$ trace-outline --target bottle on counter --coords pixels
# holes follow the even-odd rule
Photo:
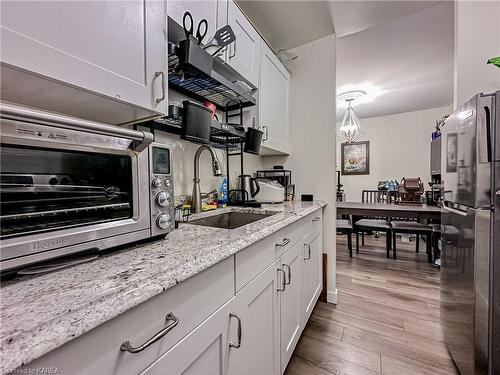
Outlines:
[[[217,200],[218,206],[218,208],[226,207],[228,202],[228,184],[227,177],[222,175],[221,180],[219,187]]]

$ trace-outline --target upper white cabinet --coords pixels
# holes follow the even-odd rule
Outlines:
[[[167,84],[166,59],[166,27],[165,2],[158,1],[128,0],[130,1],[1,1],[1,61],[5,65],[28,72],[103,96],[149,110],[153,113],[167,113],[166,88]],[[26,95],[30,95],[30,88],[26,88]],[[65,98],[70,102],[74,98]]]
[[[183,16],[186,11],[190,12],[193,18],[194,23],[193,28],[193,32],[196,36],[196,31],[198,23],[203,19],[206,19],[208,23],[208,31],[202,43],[206,43],[210,40],[218,28],[226,24],[227,18],[227,0],[200,0],[196,1],[182,0],[169,0],[167,3],[167,14],[170,17],[180,25],[183,26]]]
[[[259,123],[264,132],[264,136],[262,145],[266,148],[263,152],[265,154],[288,154],[290,151],[290,75],[289,73],[266,43],[262,42],[261,53],[261,66],[259,92],[259,115],[260,119]]]
[[[259,83],[260,60],[261,50],[261,37],[246,17],[233,1],[229,0],[228,4],[227,21],[235,33],[236,41],[230,45],[226,53],[226,62],[250,82],[253,86],[258,87]]]

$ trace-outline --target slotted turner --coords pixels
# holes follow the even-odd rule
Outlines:
[[[216,31],[213,37],[209,41],[203,48],[206,49],[210,47],[218,47],[218,50],[214,53],[217,53],[219,50],[228,45],[236,40],[236,37],[230,25],[226,25]]]

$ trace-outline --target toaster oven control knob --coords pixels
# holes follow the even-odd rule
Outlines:
[[[162,191],[158,193],[156,197],[156,202],[159,206],[164,207],[168,207],[170,203],[170,195],[168,192]]]
[[[155,188],[159,188],[162,184],[161,180],[159,179],[161,178],[154,178],[152,181],[152,187]]]
[[[158,216],[156,222],[157,226],[161,229],[166,229],[170,227],[170,217],[166,214],[162,214]]]

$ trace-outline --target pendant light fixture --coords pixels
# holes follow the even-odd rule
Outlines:
[[[358,90],[353,91],[349,91],[342,93],[338,95],[338,101],[343,101],[347,102],[347,107],[343,116],[341,124],[338,130],[337,136],[342,139],[347,143],[356,142],[362,134],[362,131],[360,121],[353,109],[352,102],[361,97],[367,94],[366,92]]]

